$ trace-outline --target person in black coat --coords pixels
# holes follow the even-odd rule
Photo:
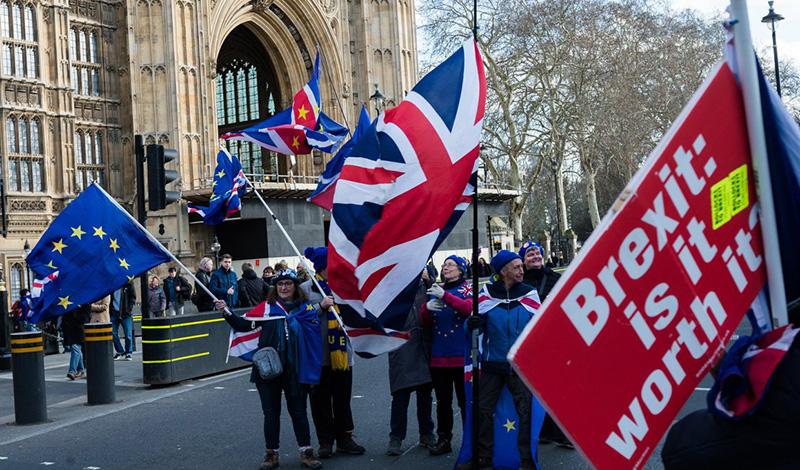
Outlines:
[[[109,309],[110,318],[112,326],[112,337],[115,350],[114,359],[122,359],[131,360],[133,349],[133,327],[132,310],[136,300],[136,294],[132,283],[128,282],[126,285],[111,294]],[[123,348],[119,335],[119,328],[121,324],[125,338],[125,347]]]
[[[213,301],[209,293],[201,287],[195,283],[194,290],[191,300],[195,305],[199,312],[204,312],[214,310],[214,306]],[[211,274],[213,270],[213,261],[207,257],[203,257],[200,262],[198,270],[195,275],[198,281],[210,291],[210,284]]]
[[[238,288],[239,292],[238,307],[252,307],[258,305],[266,299],[268,289],[262,279],[258,277],[250,263],[242,263],[242,276],[238,281]]]
[[[84,377],[85,372],[82,349],[85,338],[84,335],[84,324],[88,323],[91,315],[91,304],[85,304],[69,312],[63,316],[61,326],[62,330],[64,347],[70,350],[70,360],[67,378],[73,380]]]

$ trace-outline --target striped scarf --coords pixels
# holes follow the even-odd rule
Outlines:
[[[330,360],[332,370],[349,370],[349,363],[347,349],[347,338],[341,325],[332,311],[328,309],[327,314],[328,329],[327,337]],[[316,278],[325,295],[331,295],[331,290],[326,280],[317,275]],[[338,307],[334,305],[334,309],[338,312]]]

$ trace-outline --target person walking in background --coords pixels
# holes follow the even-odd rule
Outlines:
[[[268,294],[266,310],[269,314],[258,317],[267,321],[257,321],[241,317],[224,312],[224,318],[236,332],[246,332],[261,328],[257,348],[272,347],[278,354],[283,368],[280,376],[264,380],[253,365],[250,381],[255,383],[261,402],[264,419],[264,434],[267,451],[259,470],[271,470],[279,467],[279,452],[281,395],[285,396],[300,454],[300,461],[303,466],[314,469],[322,468],[322,464],[315,456],[311,444],[310,429],[306,410],[307,386],[302,380],[312,368],[319,372],[320,362],[309,362],[319,360],[319,344],[303,336],[307,328],[299,328],[301,322],[312,331],[311,336],[320,335],[320,315],[334,303],[331,297],[322,298],[317,312],[308,301],[293,271],[287,270],[276,275],[276,284]],[[217,302],[217,308],[223,310],[225,302]],[[307,351],[313,349],[314,353]]]
[[[443,287],[433,283],[427,292],[429,296],[428,302],[422,306],[420,315],[422,324],[432,328],[432,341],[430,365],[430,371],[436,396],[437,433],[438,439],[435,445],[430,448],[431,455],[440,455],[452,452],[453,416],[452,404],[454,390],[463,421],[465,415],[464,366],[464,354],[466,347],[466,338],[465,321],[472,311],[472,283],[466,280],[467,264],[465,259],[452,254],[446,258],[442,266]]]
[[[133,326],[132,317],[132,310],[136,300],[135,289],[130,281],[124,286],[111,294],[110,313],[110,318],[112,325],[112,334],[115,351],[114,360],[124,359],[128,360],[132,359],[133,346],[132,335]],[[121,324],[125,338],[125,345],[124,350],[120,340],[118,331]]]
[[[151,277],[148,293],[148,310],[153,317],[158,317],[163,316],[166,306],[166,297],[163,290],[160,285],[160,278],[155,275]]]
[[[270,266],[266,266],[262,272],[262,281],[264,282],[267,293],[269,289],[272,285],[275,274],[275,270]]]
[[[70,351],[70,359],[67,376],[68,380],[74,380],[85,377],[85,370],[83,358],[84,330],[84,324],[89,323],[91,312],[91,305],[82,305],[62,316],[61,327],[64,347]]]
[[[194,290],[192,297],[192,301],[200,312],[210,311],[214,309],[213,301],[210,295],[201,287],[195,283]],[[210,285],[211,275],[213,268],[213,261],[207,257],[201,259],[196,275],[197,280],[210,291]]]
[[[264,301],[266,297],[268,290],[263,281],[253,269],[252,264],[248,263],[242,263],[242,276],[238,281],[238,290],[239,294],[238,303],[238,307],[252,307]]]
[[[27,320],[31,309],[31,302],[30,291],[24,288],[20,290],[20,298],[12,305],[10,314],[13,324],[13,331],[18,332],[31,331]]]
[[[303,263],[298,263],[296,270],[298,278],[300,281],[302,283],[307,281],[310,280],[310,276],[307,272]]]
[[[491,269],[489,265],[483,257],[480,257],[478,261],[479,269],[479,277],[487,277],[491,275],[492,273]]]
[[[170,316],[182,315],[184,311],[184,302],[189,299],[191,292],[191,287],[187,281],[181,276],[177,276],[177,270],[174,266],[168,269],[168,276],[164,282],[164,292],[166,296],[168,310]]]
[[[225,254],[221,257],[220,266],[212,275],[210,284],[212,293],[219,299],[225,301],[226,305],[233,307],[237,306],[238,302],[238,291],[237,276],[235,272],[232,268],[232,258],[230,254]]]
[[[354,428],[351,405],[353,374],[352,368],[354,359],[353,352],[349,339],[334,314],[326,309],[320,309],[321,319],[322,367],[320,384],[311,391],[311,410],[320,447],[319,452],[320,457],[325,458],[332,456],[334,440],[336,440],[336,452],[354,455],[360,455],[365,452],[365,448],[356,443],[352,436]],[[311,279],[300,286],[312,304],[318,304],[331,295],[327,280],[327,247],[307,247],[304,254],[314,265],[316,279],[325,292],[320,292]]]
[[[110,323],[110,316],[109,312],[110,296],[106,296],[90,304],[90,313],[91,311],[89,323]]]
[[[402,444],[407,432],[407,413],[412,393],[416,393],[417,415],[420,446],[431,449],[436,443],[436,437],[433,433],[434,425],[432,418],[432,389],[431,376],[428,364],[430,357],[430,338],[420,322],[420,309],[427,300],[426,290],[432,285],[433,281],[427,268],[422,271],[419,288],[413,305],[406,319],[404,330],[409,333],[409,340],[399,348],[388,353],[390,391],[392,396],[390,422],[390,438],[386,453],[391,456],[402,455]]]

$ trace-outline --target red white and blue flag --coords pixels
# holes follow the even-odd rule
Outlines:
[[[232,329],[230,330],[228,356],[237,357],[246,361],[251,361],[254,354],[258,349],[258,343],[261,332],[260,326],[251,331],[245,332],[238,332]],[[268,304],[267,302],[263,302],[246,313],[242,318],[255,322],[282,319],[286,318],[287,313],[279,303]]]
[[[217,155],[217,165],[214,173],[212,187],[212,194],[209,201],[209,206],[191,204],[187,206],[189,214],[195,214],[203,218],[204,224],[215,225],[220,223],[227,217],[237,214],[241,209],[241,196],[245,195],[247,182],[238,159],[223,148]]]
[[[307,200],[312,203],[329,211],[333,208],[333,197],[335,190],[337,181],[341,173],[345,160],[352,152],[354,146],[367,131],[370,126],[370,119],[365,107],[362,105],[358,123],[351,139],[344,144],[326,166],[325,170],[320,176],[318,180],[318,185],[315,191],[311,194]]]
[[[381,354],[401,346],[405,341],[404,323],[419,285],[419,277],[429,258],[450,232],[471,201],[476,176],[486,95],[486,85],[481,55],[475,41],[470,39],[456,52],[422,79],[407,95],[400,105],[381,114],[357,143],[344,163],[333,199],[328,265],[330,284],[355,351],[364,356]]]
[[[255,143],[268,150],[287,155],[309,154],[314,148],[329,153],[334,153],[348,133],[348,129],[321,112],[321,101],[319,85],[320,65],[320,56],[318,51],[311,78],[304,87],[294,95],[292,106],[259,123],[242,130],[226,133],[220,137],[227,140],[241,140]]]

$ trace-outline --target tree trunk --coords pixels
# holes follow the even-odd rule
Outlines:
[[[521,242],[522,238],[522,217],[525,206],[525,196],[521,195],[512,199],[511,208],[511,222],[514,231],[515,245]]]
[[[599,209],[598,209],[596,189],[595,176],[594,172],[590,171],[585,171],[584,173],[586,185],[586,195],[589,214],[593,230],[599,225],[600,221]]]
[[[559,233],[563,235],[567,230],[569,226],[567,218],[567,211],[564,191],[563,176],[561,170],[561,165],[559,165],[555,176],[556,178],[556,193],[558,205],[560,227],[559,228]]]

